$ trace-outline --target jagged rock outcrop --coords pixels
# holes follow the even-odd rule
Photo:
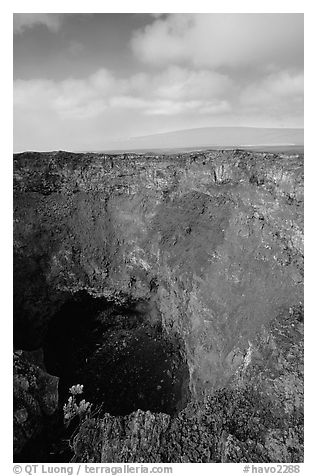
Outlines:
[[[302,401],[301,376],[298,370],[301,348],[301,323],[293,322],[291,316],[297,316],[303,300],[303,157],[238,151],[192,152],[173,156],[134,155],[72,154],[66,152],[17,154],[14,159],[15,181],[15,283],[15,338],[18,347],[33,349],[41,346],[49,321],[71,294],[83,289],[94,296],[102,296],[116,303],[141,300],[152,300],[159,311],[165,331],[180,336],[183,342],[190,376],[191,399],[199,401],[215,392],[252,384],[256,391],[255,402],[266,398],[264,407],[274,409],[284,397],[289,403],[288,411],[298,413]],[[205,456],[188,456],[190,460],[239,460],[232,448],[238,446],[240,457],[255,461],[255,452],[246,446],[248,440],[227,429],[218,436],[226,449],[222,455],[209,448]],[[280,461],[299,457],[298,452],[285,449],[291,437],[279,429],[275,431],[273,424],[269,443],[262,442],[263,446],[272,448],[272,454],[263,453],[263,458],[279,454]],[[180,461],[185,451],[175,450],[175,461]],[[297,424],[292,441],[302,438]],[[291,418],[283,408],[284,424]],[[277,326],[276,335],[272,327],[274,322]]]
[[[56,410],[58,406],[58,377],[50,375],[44,369],[40,367],[42,359],[38,352],[34,353],[19,351],[14,352],[14,372],[13,383],[14,405],[14,454],[20,453],[26,443],[37,436],[43,428],[43,419],[47,416],[52,415]]]

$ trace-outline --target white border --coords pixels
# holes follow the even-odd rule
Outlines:
[[[1,6],[1,57],[2,61],[1,76],[2,109],[1,120],[1,128],[3,143],[1,150],[1,235],[1,290],[2,294],[1,319],[1,357],[0,362],[2,385],[1,425],[2,435],[0,449],[4,466],[2,474],[12,474],[12,362],[11,357],[12,341],[12,168],[13,135],[12,130],[13,119],[12,112],[13,91],[12,86],[12,12],[96,13],[101,12],[150,13],[179,12],[219,13],[230,12],[235,13],[294,12],[305,12],[305,218],[305,366],[305,463],[300,474],[314,475],[313,467],[315,451],[315,427],[316,371],[315,367],[316,355],[314,351],[316,335],[316,305],[314,297],[316,285],[316,250],[315,209],[317,204],[315,192],[317,175],[316,170],[316,101],[315,91],[317,83],[316,79],[316,53],[314,47],[317,43],[315,35],[317,18],[313,1],[276,0],[258,1],[224,1],[220,2],[195,0],[196,2],[163,0],[141,1],[136,0],[108,2],[90,0],[89,2],[80,0],[72,2],[63,0],[47,1],[20,1],[7,2]],[[209,465],[183,464],[180,469],[176,464],[174,474],[194,472],[213,474],[242,474],[242,465],[207,464]]]

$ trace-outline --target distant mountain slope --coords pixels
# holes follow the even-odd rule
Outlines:
[[[111,144],[111,149],[155,149],[166,148],[223,147],[266,146],[280,146],[291,145],[302,146],[304,143],[304,129],[278,128],[229,127],[207,127],[202,128],[183,130],[132,138]]]

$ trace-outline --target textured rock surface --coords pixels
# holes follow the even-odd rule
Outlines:
[[[103,296],[114,302],[124,303],[130,300],[152,300],[161,314],[165,331],[179,334],[183,342],[190,374],[190,388],[193,401],[199,399],[197,415],[208,415],[208,405],[202,402],[218,391],[228,393],[230,388],[253,388],[255,402],[271,412],[271,423],[261,429],[264,436],[242,436],[223,423],[216,443],[203,454],[189,453],[181,443],[174,453],[174,461],[181,461],[186,453],[190,461],[249,460],[263,459],[285,461],[298,459],[301,435],[299,428],[302,387],[301,365],[302,321],[303,263],[303,157],[238,151],[214,151],[170,156],[108,156],[100,154],[36,153],[17,154],[14,159],[15,181],[15,338],[18,347],[34,349],[42,344],[48,322],[73,292],[84,289],[94,296]],[[194,425],[184,409],[182,428],[190,428],[190,438],[194,438],[193,425],[198,427],[197,439],[205,417]],[[170,434],[158,415],[150,425],[159,425],[150,435]],[[143,450],[171,462],[173,456],[153,451],[151,442]],[[102,449],[104,461],[112,460],[114,454]],[[138,414],[145,425],[150,416]],[[254,450],[253,445],[260,443],[265,449]],[[169,428],[181,423],[172,418]],[[279,423],[274,427],[275,407]],[[236,412],[237,404],[232,402],[232,411]],[[232,414],[224,419],[230,421],[235,418]],[[131,462],[137,453],[131,450]],[[126,455],[123,447],[117,454]]]
[[[41,356],[28,352],[18,351],[14,353],[14,379],[13,383],[14,399],[14,454],[19,453],[23,448],[27,442],[37,436],[41,431],[43,424],[43,417],[52,415],[56,411],[58,404],[58,378],[48,374],[45,370],[36,365],[35,361],[41,365]]]
[[[219,389],[202,400],[190,403],[177,416],[171,417],[167,415],[139,411],[125,417],[115,417],[107,415],[102,418],[88,419],[81,427],[73,442],[75,456],[73,461],[109,462],[303,462],[303,325],[301,309],[290,309],[288,313],[282,313],[274,319],[268,327],[263,327],[243,357],[240,367],[227,387]]]

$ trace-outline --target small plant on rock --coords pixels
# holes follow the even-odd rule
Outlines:
[[[87,418],[91,411],[91,407],[92,407],[91,403],[85,401],[85,399],[80,400],[79,395],[83,395],[83,385],[78,384],[73,386],[69,389],[70,395],[67,402],[63,405],[64,419],[64,423],[67,428],[71,422],[74,418],[78,417],[80,421],[81,421]]]

